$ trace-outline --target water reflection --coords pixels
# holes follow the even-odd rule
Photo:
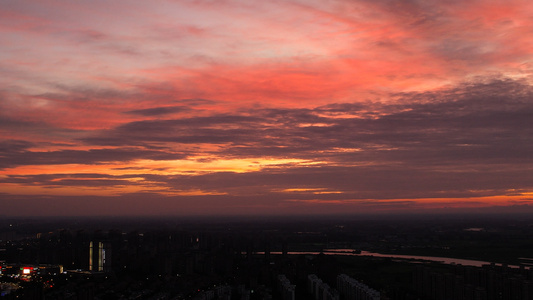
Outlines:
[[[362,256],[369,256],[378,257],[389,258],[413,261],[426,262],[439,262],[445,264],[458,264],[466,266],[471,266],[480,267],[484,265],[488,265],[493,264],[497,266],[502,266],[505,264],[497,263],[493,263],[485,261],[474,260],[453,258],[444,257],[422,256],[410,255],[388,254],[383,254],[374,252],[364,251],[357,251],[353,249],[326,249],[321,253],[332,255]],[[289,252],[286,254],[293,255],[303,254],[306,255],[317,255],[322,252],[313,252],[299,251],[297,252]],[[520,266],[514,265],[505,265],[513,268],[517,268]],[[271,252],[271,254],[283,254],[280,252]],[[257,252],[257,254],[264,254],[264,252]],[[530,269],[532,267],[525,267]]]

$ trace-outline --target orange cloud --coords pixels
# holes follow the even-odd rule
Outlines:
[[[260,2],[232,1],[152,2],[141,1],[88,3],[12,2],[0,11],[0,173],[0,195],[30,203],[57,196],[58,203],[69,204],[65,197],[84,196],[97,202],[110,197],[124,204],[129,195],[140,208],[144,196],[154,197],[162,207],[183,205],[190,212],[203,210],[197,200],[212,205],[211,212],[238,210],[242,213],[257,210],[305,207],[305,212],[336,211],[370,211],[499,206],[513,206],[533,190],[531,174],[531,102],[533,42],[533,4],[526,0],[449,2],[320,0]]]

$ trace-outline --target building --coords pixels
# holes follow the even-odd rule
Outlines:
[[[109,271],[111,265],[111,261],[110,248],[108,244],[103,242],[96,242],[90,241],[89,246],[89,271],[98,272],[104,272]]]
[[[308,275],[308,292],[313,296],[315,300],[339,300],[339,293],[335,290],[330,288],[330,286],[326,283],[325,283],[314,274],[310,274],[312,275]]]
[[[345,274],[340,274],[342,275],[337,276],[337,288],[344,299],[351,300],[381,300],[380,293],[377,291],[369,287],[365,284],[358,281],[352,278]]]
[[[285,275],[278,275],[278,290],[280,291],[281,297],[282,300],[295,300],[295,285],[292,285]]]

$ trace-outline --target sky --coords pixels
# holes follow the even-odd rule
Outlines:
[[[5,0],[0,11],[0,216],[230,215],[349,214],[453,212],[533,212],[533,35],[533,1],[525,0],[416,1],[412,0],[335,0],[107,1],[44,1]]]

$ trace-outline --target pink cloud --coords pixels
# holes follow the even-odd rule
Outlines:
[[[361,0],[311,1],[162,1],[139,1],[43,2],[11,1],[0,12],[0,160],[4,165],[0,179],[14,180],[8,193],[14,197],[42,178],[28,175],[97,172],[102,173],[98,180],[59,180],[69,192],[85,182],[94,185],[126,185],[127,179],[112,177],[142,169],[138,176],[154,176],[149,185],[162,207],[181,200],[186,211],[195,212],[203,205],[194,203],[201,198],[211,205],[219,200],[243,211],[306,205],[311,213],[331,204],[332,212],[354,204],[378,211],[380,206],[395,209],[423,207],[412,203],[444,195],[461,207],[469,204],[461,198],[504,195],[515,188],[526,195],[531,187],[516,162],[529,166],[528,102],[533,71],[533,3],[525,0],[497,1],[365,1]],[[292,202],[280,190],[302,188],[342,191],[343,195],[304,195]],[[187,180],[190,190],[205,196],[168,200],[157,192],[182,192],[188,189],[172,186]],[[342,180],[348,178],[369,180],[357,190]],[[499,180],[497,163],[504,165],[512,180]],[[255,169],[265,159],[276,159],[287,163]],[[428,182],[414,191],[407,177]],[[379,201],[375,199],[398,197],[403,192],[407,202]],[[392,184],[386,193],[380,180],[386,176]],[[258,195],[256,202],[229,196]],[[169,170],[185,170],[190,176],[168,174]],[[357,195],[371,202],[350,201]],[[223,169],[209,169],[209,161]],[[391,169],[381,174],[385,164]],[[361,176],[361,167],[369,169]],[[457,181],[460,172],[465,180]]]

